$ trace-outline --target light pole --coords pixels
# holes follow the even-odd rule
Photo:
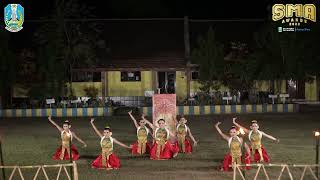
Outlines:
[[[314,134],[314,135],[316,139],[316,163],[318,166],[316,166],[316,174],[317,178],[319,178],[319,152],[320,138],[320,133],[319,131],[315,131]]]
[[[245,136],[245,131],[241,128],[240,127],[239,131],[241,135],[243,140],[241,148],[242,156],[241,160],[243,159],[245,165],[242,170],[242,173],[245,179],[245,170],[246,168],[245,157],[246,159],[245,154],[245,140],[244,142]]]

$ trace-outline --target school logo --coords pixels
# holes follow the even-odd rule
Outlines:
[[[298,30],[310,29],[307,27],[313,23],[316,23],[316,6],[313,4],[274,4],[272,8],[272,19],[273,21],[281,23],[284,28],[282,28],[282,31],[293,31],[297,32]],[[301,26],[305,28],[303,29],[301,27]],[[279,29],[278,30],[280,33]]]
[[[4,12],[4,19],[6,27],[5,27],[8,31],[12,32],[16,32],[20,31],[23,27],[22,27],[24,20],[24,8],[19,4],[9,4],[5,7]]]

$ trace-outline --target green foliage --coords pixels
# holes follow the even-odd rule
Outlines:
[[[66,82],[71,82],[71,72],[73,67],[79,65],[90,68],[94,67],[97,63],[98,59],[96,55],[98,50],[105,48],[105,44],[103,40],[101,40],[98,25],[94,23],[74,22],[66,21],[66,19],[73,18],[80,18],[91,17],[90,12],[91,9],[77,1],[64,1],[56,0],[55,10],[51,16],[54,21],[42,25],[34,34],[36,43],[39,45],[37,57],[38,71],[40,77],[42,77],[39,83],[42,87],[40,91],[38,84],[33,86],[31,92],[38,92],[43,96],[64,96],[68,94],[65,86]],[[69,91],[71,92],[72,88],[71,85]]]
[[[6,32],[5,28],[1,28],[0,31],[0,83],[0,95],[2,98],[3,103],[5,106],[10,103],[10,99],[12,95],[11,92],[12,92],[12,88],[16,79],[16,66],[17,64],[16,57],[12,51],[9,46],[10,42],[10,32]]]
[[[207,93],[212,89],[219,89],[221,85],[220,81],[223,77],[224,71],[224,64],[225,66],[224,60],[223,47],[220,43],[216,41],[215,33],[212,28],[210,28],[205,37],[201,37],[198,39],[197,48],[195,48],[192,52],[192,61],[200,66],[200,74],[199,81],[202,85],[201,90]]]
[[[221,83],[226,86],[231,90],[248,90],[252,89],[255,80],[283,80],[287,79],[302,80],[310,80],[310,77],[320,75],[320,51],[316,49],[320,34],[315,32],[320,29],[319,25],[313,28],[311,33],[281,33],[277,32],[277,28],[274,24],[266,23],[258,32],[254,34],[255,43],[250,54],[243,43],[232,43],[232,53],[227,62],[224,59],[223,49],[221,44],[216,41],[214,31],[210,28],[205,38],[199,38],[198,45],[192,54],[192,61],[200,65],[200,75],[201,91],[208,92],[214,87],[219,88]]]

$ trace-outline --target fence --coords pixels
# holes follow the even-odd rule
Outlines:
[[[299,111],[299,104],[265,104],[261,105],[226,105],[204,106],[177,106],[177,115],[200,115],[221,114],[260,113],[290,113]],[[58,108],[36,109],[0,109],[0,117],[45,117],[49,116],[58,117],[81,117],[104,116],[112,116],[115,108],[109,107],[98,107],[96,108]],[[140,107],[140,111],[149,116],[152,115],[152,107]]]
[[[318,176],[313,172],[312,167],[320,168],[320,164],[306,165],[298,165],[278,164],[266,164],[268,165],[260,164],[252,164],[248,165],[234,165],[233,168],[233,180],[236,180],[237,178],[237,172],[239,173],[242,180],[246,180],[247,179],[245,176],[242,169],[249,166],[250,167],[258,167],[254,177],[254,180],[258,180],[258,176],[262,168],[265,177],[267,180],[271,180],[270,179],[269,175],[265,167],[281,167],[281,170],[279,175],[276,180],[280,180],[283,175],[285,170],[286,170],[290,179],[291,180],[295,179],[294,178],[292,173],[291,172],[290,167],[293,168],[303,168],[303,171],[299,179],[302,180],[304,179],[306,174],[307,170],[311,173],[312,177],[316,180],[319,180]]]
[[[12,180],[17,171],[21,179],[22,180],[24,180],[25,179],[21,170],[22,169],[38,169],[33,177],[33,180],[36,180],[38,177],[40,173],[41,170],[43,174],[44,175],[46,180],[49,180],[49,177],[45,169],[46,168],[59,168],[58,175],[57,173],[56,180],[59,180],[62,170],[64,171],[68,179],[68,180],[78,180],[78,173],[77,166],[75,162],[67,164],[48,165],[44,165],[26,166],[0,166],[0,169],[13,169],[10,175],[8,180]],[[73,169],[73,179],[71,179],[71,178],[68,172],[67,167],[72,167]]]

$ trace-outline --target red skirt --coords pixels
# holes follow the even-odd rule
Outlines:
[[[262,155],[265,163],[269,163],[270,161],[270,159],[264,147],[263,146],[261,147],[262,151]],[[258,163],[259,161],[260,163],[260,155],[258,151],[259,150],[255,150],[253,159],[254,157],[254,162]],[[252,149],[250,149],[251,151],[252,153]]]
[[[134,155],[142,155],[138,153],[138,142],[136,142],[133,144],[132,145],[131,153]],[[146,145],[146,150],[145,154],[150,154],[150,150],[151,148],[149,142],[147,142]]]
[[[108,162],[106,158],[105,162],[106,160],[106,166],[104,167],[102,163],[102,155],[100,155],[93,161],[91,165],[92,165],[92,168],[98,169],[102,169],[109,168],[116,169],[120,168],[121,165],[120,162],[119,158],[113,153],[109,156]],[[109,167],[108,168],[108,163],[111,166]]]
[[[172,153],[175,154],[179,152],[180,150],[178,142],[177,141],[174,143],[169,144],[171,145],[171,147]]]
[[[187,139],[186,138],[184,142],[185,148],[185,153],[192,153],[192,149],[193,151],[192,146],[189,140]],[[183,154],[182,148],[183,147],[179,146],[180,148],[180,152],[182,152]]]
[[[173,144],[169,143],[171,142],[166,142],[164,146],[163,150],[160,151],[160,157],[158,158],[156,154],[158,145],[156,141],[151,148],[150,153],[150,159],[155,160],[162,160],[171,159],[175,153],[177,153],[179,150],[179,146],[178,148],[177,143]]]
[[[72,158],[74,161],[79,159],[79,157],[80,157],[78,152],[75,146],[73,145],[71,146],[72,154]],[[62,152],[62,146],[60,146],[56,151],[53,157],[51,158],[54,160],[61,160],[60,157],[60,156]],[[70,159],[67,149],[65,149],[63,160],[68,160]]]
[[[232,170],[232,167],[230,167],[232,164],[232,157],[230,153],[226,154],[224,158],[222,167],[224,171],[228,171]],[[241,156],[242,162],[245,162],[245,164],[250,164],[250,156],[246,153],[245,152],[245,157],[246,157],[244,161],[242,157]],[[246,166],[246,169],[248,170],[251,168],[248,166]]]

